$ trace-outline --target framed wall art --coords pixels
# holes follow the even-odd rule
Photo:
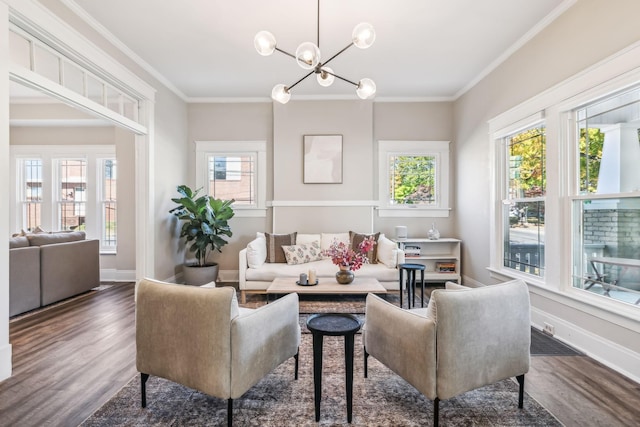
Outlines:
[[[343,135],[304,135],[304,161],[303,184],[338,184],[342,183],[342,161],[343,163],[342,155]]]

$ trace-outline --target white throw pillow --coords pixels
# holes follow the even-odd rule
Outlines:
[[[317,261],[322,259],[320,247],[318,241],[315,241],[309,244],[302,244],[283,246],[282,247],[286,258],[287,264],[292,265],[302,264],[314,261]]]
[[[257,238],[250,242],[247,246],[247,263],[250,268],[257,268],[264,264],[267,256],[266,240],[263,236],[262,238]]]
[[[348,232],[344,233],[321,233],[321,249],[324,250],[329,249],[332,243],[336,240],[339,242],[344,242],[348,247],[350,243],[349,238],[349,233]]]
[[[377,260],[389,268],[395,268],[397,265],[397,253],[398,251],[396,243],[387,238],[383,235],[380,235],[378,239],[377,246]]]

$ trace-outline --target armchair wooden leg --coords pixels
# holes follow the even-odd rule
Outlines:
[[[368,376],[368,360],[369,354],[366,350],[366,347],[364,347],[364,378],[367,378]]]
[[[146,383],[149,377],[149,374],[141,373],[141,405],[144,409],[146,406]]]
[[[295,370],[294,379],[297,380],[298,380],[298,376],[299,360],[299,348],[298,351],[294,356],[295,360]]]
[[[438,427],[439,423],[439,398],[436,397],[434,400],[434,405],[433,409],[434,413],[434,427]]]
[[[524,389],[525,375],[523,374],[516,377],[516,378],[519,384],[519,389],[518,406],[519,408],[523,408],[523,401]]]
[[[228,427],[232,427],[233,423],[233,399],[229,398],[228,400],[227,419],[227,423]]]

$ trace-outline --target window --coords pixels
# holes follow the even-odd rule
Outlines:
[[[235,200],[233,206],[237,217],[250,216],[265,216],[266,178],[266,142],[224,142],[198,141],[196,145],[196,188],[204,188],[214,198],[226,200]]]
[[[505,151],[504,155],[506,176],[506,192],[502,201],[503,209],[501,213],[503,232],[503,266],[537,276],[544,276],[544,235],[546,180],[546,152],[545,130],[543,126],[535,126],[503,137],[502,144]]]
[[[449,216],[449,143],[441,141],[379,141],[379,182],[380,216],[407,216],[440,217]]]
[[[101,224],[102,232],[102,243],[103,247],[107,247],[115,249],[117,242],[116,224],[117,200],[116,194],[117,180],[117,164],[115,159],[100,159],[101,172],[100,175],[102,183],[101,190],[101,208],[100,212],[101,216],[99,223]]]
[[[576,157],[576,194],[573,201],[574,222],[573,233],[573,287],[636,305],[640,298],[640,235],[638,231],[640,222],[640,197],[636,194],[640,189],[640,93],[640,86],[573,109],[576,124],[574,146]]]
[[[21,191],[19,195],[22,213],[24,220],[24,227],[20,228],[28,231],[32,231],[37,227],[42,225],[42,191],[43,179],[42,181],[43,169],[42,160],[38,159],[24,159],[21,164],[22,180]]]
[[[116,248],[116,171],[115,148],[111,146],[32,146],[11,146],[13,188],[19,189],[10,204],[11,220],[15,230],[33,231],[37,227],[47,231],[76,230],[85,231],[88,238],[101,239],[101,252],[113,252]]]

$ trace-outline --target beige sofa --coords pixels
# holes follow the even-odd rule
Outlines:
[[[10,239],[10,316],[14,316],[82,293],[100,285],[99,240],[86,240],[85,232],[59,232],[57,233],[40,233],[17,236]]]
[[[328,258],[299,264],[291,264],[284,262],[267,262],[266,241],[264,233],[258,233],[255,239],[239,252],[239,287],[241,294],[241,302],[246,302],[246,293],[264,293],[276,277],[284,277],[299,278],[301,273],[306,273],[311,269],[315,270],[318,278],[329,278],[334,277],[339,268]],[[361,269],[355,271],[356,276],[376,278],[388,291],[399,291],[399,281],[397,265],[404,262],[404,252],[398,248],[396,244],[387,238],[384,234],[380,234],[376,246],[376,263],[364,264]],[[334,240],[349,242],[349,233],[296,234],[295,245],[309,245],[314,242],[318,242],[321,250],[328,249]]]

